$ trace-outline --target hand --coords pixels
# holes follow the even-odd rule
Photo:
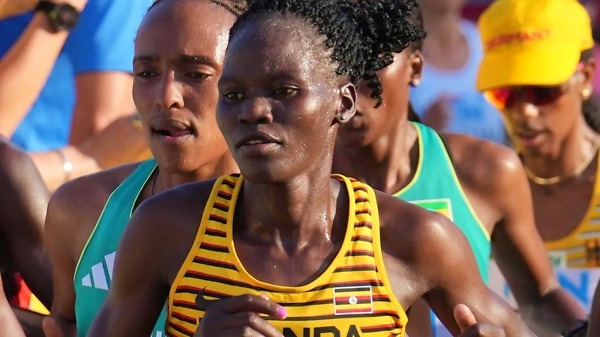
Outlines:
[[[491,324],[478,323],[474,315],[466,305],[462,304],[458,304],[454,309],[454,316],[457,323],[460,328],[461,333],[458,337],[474,337],[478,336],[483,337],[506,337],[505,333],[503,329],[495,325]]]
[[[149,159],[152,155],[147,145],[143,130],[138,120],[130,116],[126,116],[118,119],[113,122],[103,130],[81,145],[80,151],[86,155],[94,159],[100,168],[105,169],[128,163]]]
[[[34,9],[38,2],[38,0],[0,0],[0,20],[5,18],[22,14],[26,12],[31,11]]]
[[[202,290],[197,295],[196,303],[199,308],[205,309],[205,313],[195,334],[194,337],[213,336],[227,337],[252,336],[277,337],[283,337],[283,335],[279,332],[260,315],[264,315],[279,319],[284,319],[287,313],[285,308],[273,302],[265,296],[245,295],[233,297],[221,300],[209,301],[204,298]]]

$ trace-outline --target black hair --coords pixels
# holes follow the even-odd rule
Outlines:
[[[243,0],[209,0],[209,1],[222,7],[230,11],[234,15],[238,17],[244,12],[247,7],[247,2],[249,1]],[[155,0],[151,6],[149,7],[148,12],[152,9],[159,3],[166,0]]]
[[[315,27],[319,35],[325,36],[324,48],[331,52],[330,58],[337,65],[336,76],[347,75],[352,83],[358,85],[360,80],[364,80],[372,91],[371,97],[377,99],[376,108],[382,103],[381,94],[383,90],[377,72],[393,62],[394,53],[399,53],[407,47],[409,43],[423,38],[424,34],[423,30],[415,25],[412,19],[413,9],[417,7],[417,0],[358,0],[354,1],[344,0],[254,0],[235,23],[230,32],[230,40],[247,23],[258,16],[265,13],[291,14],[304,20]]]
[[[423,35],[419,39],[412,41],[409,45],[409,47],[411,51],[422,50],[423,42],[427,34],[424,28],[422,11],[420,6],[418,6],[413,12],[412,20],[416,27],[423,30]]]
[[[597,94],[593,93],[590,97],[582,102],[582,112],[586,122],[594,131],[600,133],[600,98]]]
[[[582,112],[586,122],[593,130],[600,133],[600,97],[594,93],[588,98],[582,101]],[[581,54],[580,61],[584,63],[594,58],[594,53],[593,49],[583,51]]]

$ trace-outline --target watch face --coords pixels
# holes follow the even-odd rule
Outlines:
[[[53,21],[58,29],[70,30],[78,23],[80,13],[73,7],[71,5],[62,3],[64,4],[58,4],[51,13]]]

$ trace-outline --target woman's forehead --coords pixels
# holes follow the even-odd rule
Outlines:
[[[327,54],[324,46],[325,36],[319,36],[316,28],[304,19],[294,15],[277,13],[267,13],[258,15],[247,21],[240,27],[233,34],[230,38],[228,53],[233,54],[252,51],[261,53],[268,52],[271,56],[279,54],[283,57],[302,54],[306,57],[314,57],[315,54]]]
[[[205,27],[224,27],[228,29],[232,26],[236,18],[230,11],[208,0],[189,0],[167,1],[163,0],[148,12],[141,25],[139,30],[154,26],[171,27],[175,28],[183,26],[198,25]]]
[[[326,51],[323,43],[324,37],[316,35],[316,31],[307,23],[300,19],[292,21],[274,20],[265,17],[259,21],[252,20],[239,29],[231,39],[227,51],[223,78],[236,77],[246,73],[248,77],[288,73],[292,76],[311,78],[318,76],[330,77],[335,76],[335,67],[332,63],[330,56]]]

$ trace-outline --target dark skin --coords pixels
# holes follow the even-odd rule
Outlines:
[[[519,149],[524,165],[536,176],[546,178],[559,176],[567,178],[555,184],[543,185],[531,181],[534,209],[538,229],[543,240],[548,241],[560,239],[571,233],[579,224],[587,211],[593,195],[597,172],[597,155],[582,173],[574,177],[569,177],[590,154],[599,135],[588,126],[581,111],[582,102],[586,97],[586,89],[591,91],[593,78],[595,71],[595,60],[591,59],[583,63],[583,68],[577,72],[564,84],[565,92],[556,100],[546,105],[535,105],[524,99],[503,112],[515,146]]]
[[[217,81],[220,76],[229,30],[235,19],[234,15],[225,9],[208,1],[181,0],[177,1],[164,1],[151,10],[141,25],[136,41],[133,96],[140,115],[142,125],[159,168],[149,180],[137,201],[138,204],[155,194],[184,183],[206,179],[237,171],[237,167],[217,126],[215,116],[218,96]],[[52,308],[52,319],[45,322],[46,336],[76,336],[75,326],[76,320],[74,309],[75,294],[72,280],[78,260],[110,194],[136,168],[136,163],[81,178],[61,187],[52,197],[46,222],[46,241],[54,269],[54,284],[56,296]]]
[[[42,236],[44,221],[49,194],[31,158],[25,153],[11,144],[8,139],[0,137],[0,184],[3,188],[0,197],[0,214],[0,268],[8,273],[19,272],[30,289],[46,307],[50,307],[53,295],[51,280],[51,271],[43,242]],[[28,336],[41,336],[41,316],[35,315],[29,315],[28,311],[15,308],[15,314],[21,323],[28,331]]]
[[[49,194],[30,158],[23,152],[14,146],[6,138],[0,138],[0,185],[3,186],[0,201],[2,208],[0,219],[0,226],[2,246],[0,261],[2,261],[1,268],[7,270],[20,272],[27,284],[45,306],[49,306],[52,300],[51,273],[46,254],[44,250],[42,236],[44,220]]]
[[[290,15],[271,14],[258,16],[230,41],[219,89],[221,94],[218,116],[219,125],[245,178],[234,219],[234,242],[237,255],[248,272],[261,281],[287,286],[298,286],[314,280],[330,262],[340,248],[348,219],[348,196],[338,181],[330,178],[336,133],[341,120],[348,120],[355,111],[356,89],[345,76],[335,76],[333,66],[318,43],[315,29],[305,21]],[[406,308],[423,296],[455,334],[465,336],[505,336],[522,336],[528,334],[508,305],[493,296],[480,280],[473,256],[464,238],[446,217],[429,212],[377,191],[384,261],[393,290],[400,303]],[[96,319],[88,336],[144,336],[148,334],[198,230],[199,220],[213,184],[209,181],[184,185],[150,199],[138,208],[124,237],[115,265],[115,277],[107,301]],[[285,310],[267,298],[255,295],[243,295],[218,302],[208,309],[195,336],[282,336],[260,314],[281,318],[285,316]],[[396,245],[399,237],[403,239],[404,245]],[[144,263],[151,255],[153,263]],[[452,313],[456,306],[457,318]]]
[[[471,137],[454,134],[444,134],[443,137],[449,149],[459,181],[468,199],[491,238],[493,255],[509,284],[518,303],[522,316],[539,335],[548,335],[559,332],[575,323],[577,318],[585,318],[585,314],[570,295],[561,288],[553,272],[542,242],[536,230],[527,179],[516,155],[507,148]],[[394,194],[409,184],[414,177],[419,157],[426,154],[419,153],[416,131],[408,119],[409,83],[420,76],[422,61],[420,52],[408,49],[395,56],[395,62],[380,72],[386,104],[376,109],[366,90],[359,90],[357,109],[358,119],[341,128],[335,150],[334,171],[353,176],[384,192]],[[411,310],[410,317],[415,318],[409,325],[409,333],[416,336],[426,336],[431,334],[428,316],[422,303]]]

